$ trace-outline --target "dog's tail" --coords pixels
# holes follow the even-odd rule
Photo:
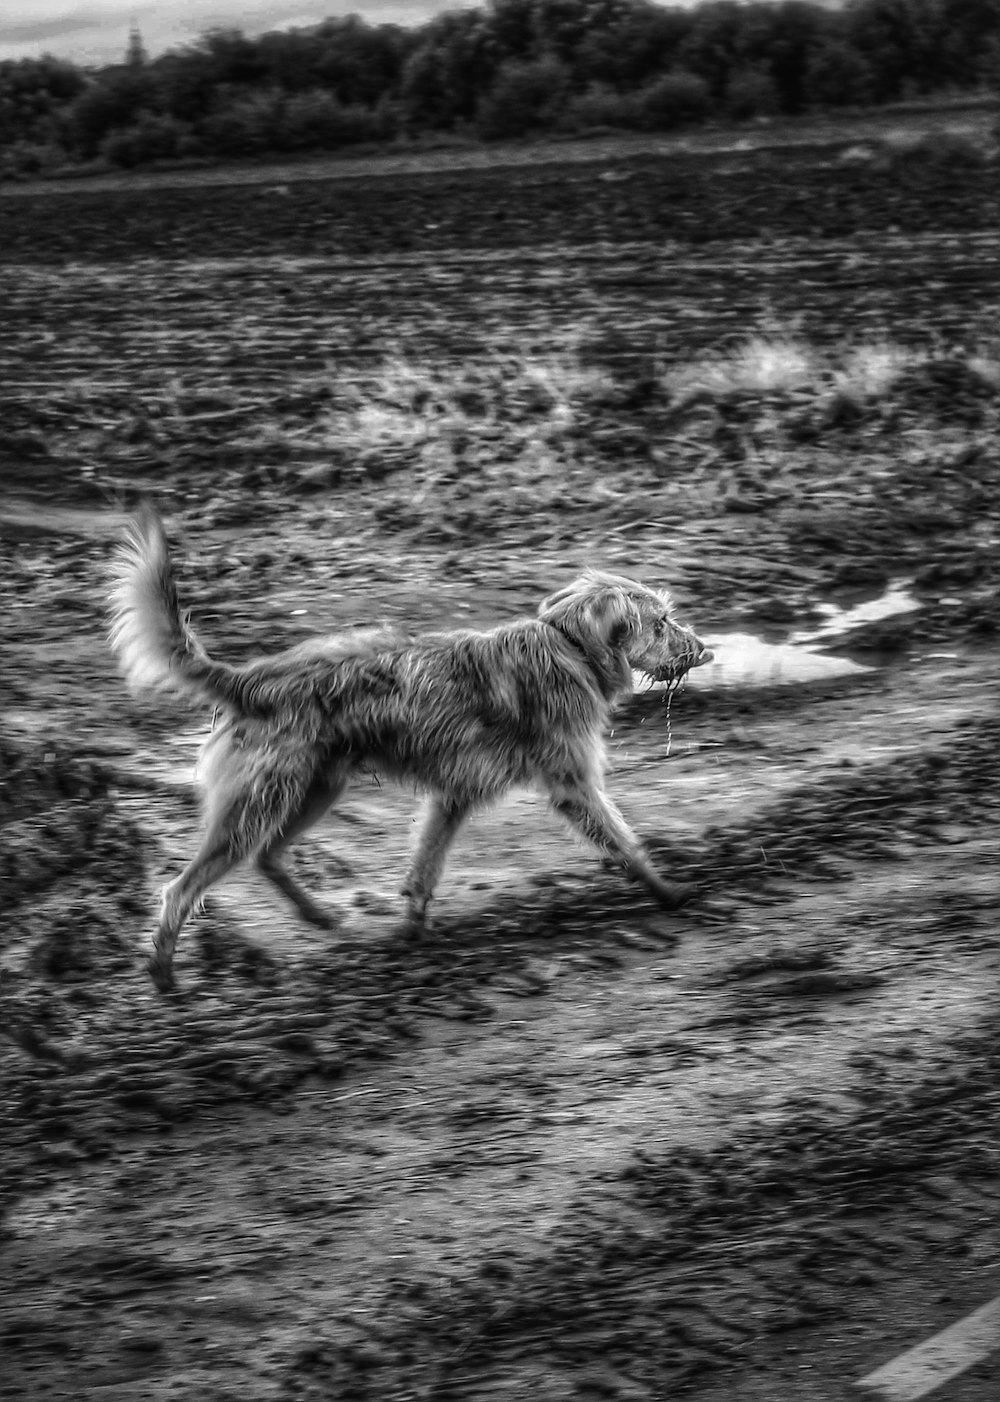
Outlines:
[[[148,688],[176,693],[243,712],[245,682],[238,669],[211,660],[180,609],[167,540],[160,519],[152,508],[144,505],[134,517],[113,560],[111,576],[111,614],[110,643],[133,690]]]

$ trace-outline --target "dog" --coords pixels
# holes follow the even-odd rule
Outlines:
[[[536,616],[482,631],[454,630],[410,638],[390,628],[360,629],[323,637],[236,666],[212,659],[182,613],[164,527],[152,507],[141,508],[113,559],[110,642],[131,687],[173,692],[216,709],[216,721],[198,766],[204,791],[204,832],[200,849],[178,878],[165,886],[149,971],[161,991],[173,986],[173,955],[180,930],[208,888],[246,858],[292,902],[306,922],[328,927],[330,920],[280,863],[283,849],[321,817],[359,769],[411,783],[428,795],[420,831],[404,886],[407,928],[419,934],[453,840],[466,817],[518,785],[540,784],[558,815],[645,885],[663,907],[674,910],[690,892],[660,877],[620,812],[604,791],[605,734],[613,704],[632,688],[633,669],[672,685],[713,656],[695,634],[675,621],[669,596],[621,576],[591,570],[543,601]]]

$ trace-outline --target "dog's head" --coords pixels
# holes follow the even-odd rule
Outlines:
[[[538,613],[541,620],[560,630],[586,652],[596,658],[616,658],[620,687],[629,685],[631,669],[644,672],[657,681],[678,681],[692,668],[711,661],[713,655],[698,637],[674,619],[669,594],[648,589],[634,580],[590,570],[583,577],[543,601]]]

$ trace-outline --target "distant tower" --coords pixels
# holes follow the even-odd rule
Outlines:
[[[137,22],[133,19],[130,26],[128,45],[126,55],[126,65],[132,68],[140,68],[146,65],[147,57]]]

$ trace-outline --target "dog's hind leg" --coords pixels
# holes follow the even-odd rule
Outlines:
[[[216,830],[207,835],[202,848],[177,879],[163,888],[160,921],[154,939],[154,953],[149,962],[149,971],[157,987],[162,991],[170,989],[174,983],[172,966],[173,956],[180,931],[192,911],[206,891],[238,864],[246,854],[234,846],[228,834]]]
[[[552,805],[579,832],[602,851],[619,860],[631,876],[641,881],[664,909],[677,909],[693,894],[690,886],[665,881],[650,863],[640,841],[616,806],[602,790],[564,775],[559,778],[546,781]]]
[[[425,925],[427,908],[441,875],[448,852],[462,824],[470,812],[471,805],[440,795],[432,795],[426,802],[416,846],[402,890],[407,899],[407,926],[416,932]]]
[[[321,928],[333,928],[334,918],[313,900],[281,863],[280,854],[293,840],[319,820],[341,795],[347,783],[347,775],[342,772],[316,780],[309,788],[298,811],[292,812],[279,833],[261,850],[256,859],[257,869],[269,880],[293,903],[301,917],[308,923]]]
[[[154,940],[154,952],[149,968],[155,984],[163,991],[173,985],[172,961],[180,930],[206,891],[242,861],[260,854],[273,854],[296,833],[316,819],[343,787],[343,780],[319,784],[312,767],[300,766],[296,774],[277,751],[270,756],[271,765],[258,763],[259,756],[251,756],[248,764],[243,753],[220,744],[205,770],[211,782],[206,787],[205,833],[200,850],[178,878],[164,888],[160,921]],[[267,874],[280,885],[272,855]],[[282,878],[291,884],[291,878],[278,867]]]

